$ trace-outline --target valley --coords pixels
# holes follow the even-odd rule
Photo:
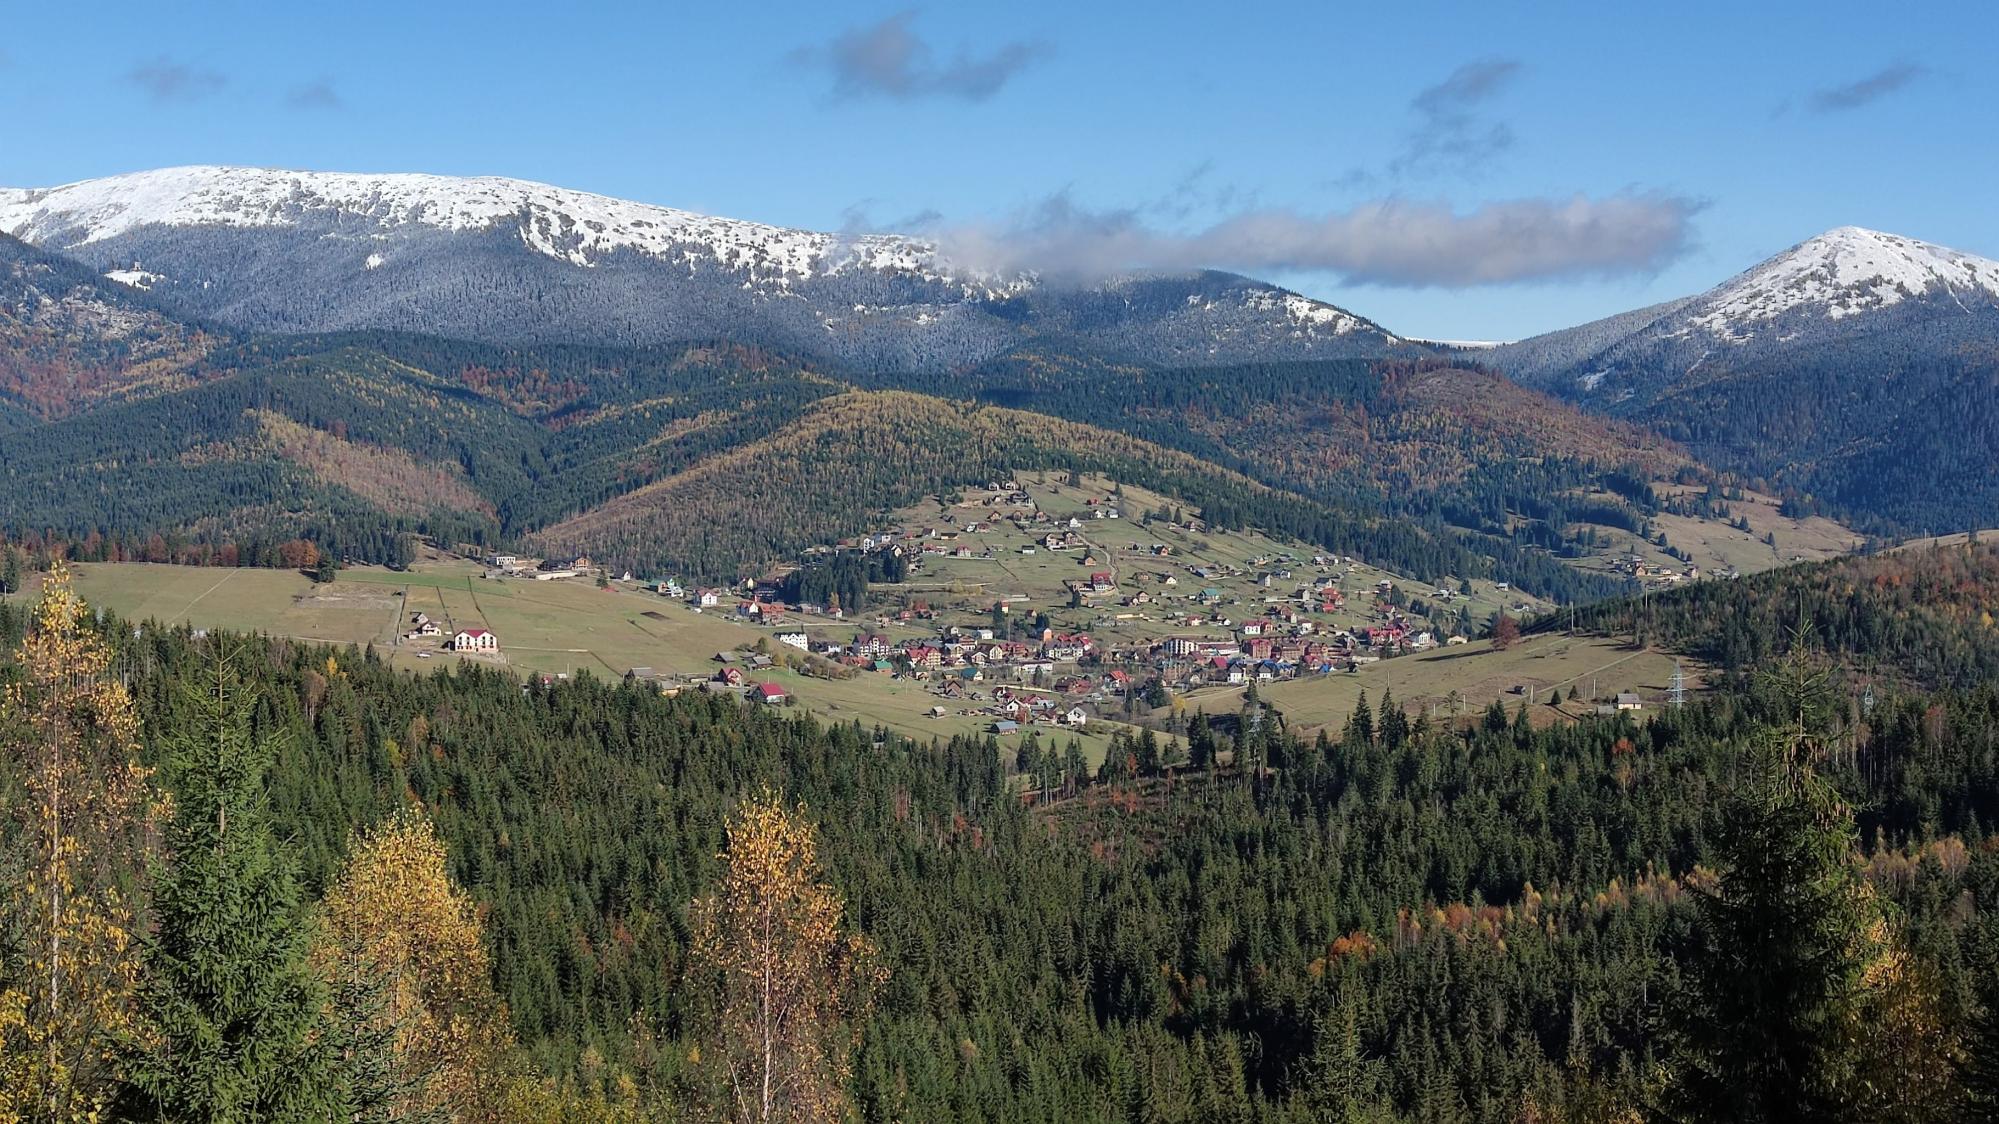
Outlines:
[[[1098,213],[1061,190],[991,230],[925,216],[877,227],[858,191],[833,230],[752,221],[506,177],[189,165],[0,192],[0,1124],[56,1119],[529,1122],[666,1120],[1629,1124],[1641,1120],[1973,1121],[1999,1104],[1999,547],[1969,529],[1999,525],[1999,262],[1893,233],[1836,225],[1689,296],[1709,255],[1737,267],[1806,232],[1730,232],[1697,196],[1638,188],[1460,204],[1448,194],[1516,143],[1486,99],[1540,69],[1493,56],[1368,119],[1407,149],[1336,182],[1383,199],[1321,214],[1237,199],[1203,164],[1153,202]],[[824,105],[777,108],[747,136],[850,105],[869,73],[885,115],[984,101],[1043,48],[933,50],[911,29],[945,12],[906,12],[787,55],[783,70],[836,74]],[[826,215],[781,199],[797,178],[833,193],[932,145],[826,129],[798,153],[767,144],[743,213]],[[1512,284],[1505,316],[1649,305],[1503,344],[1417,338],[1388,320]],[[675,108],[630,152],[591,142],[664,194],[740,157]],[[280,91],[160,60],[101,94],[155,86],[151,109]],[[479,77],[461,87],[521,118],[492,131],[526,145],[542,85]],[[283,106],[299,133],[364,116],[323,83]],[[580,87],[620,53],[617,37],[588,38],[589,66],[535,69]],[[658,55],[630,66],[661,93],[702,68]],[[1233,268],[1397,310],[1384,321]],[[1828,95],[1799,105],[1826,131],[1862,117]],[[766,58],[730,83],[777,85]]]
[[[1248,680],[1303,733],[1339,726],[1363,690],[1443,718],[1475,714],[1492,702],[1548,701],[1548,691],[1581,688],[1581,702],[1534,713],[1537,721],[1571,721],[1622,692],[1639,691],[1650,706],[1663,705],[1674,659],[1605,639],[1535,637],[1503,651],[1479,636],[1500,613],[1525,621],[1555,606],[1490,581],[1453,580],[1431,589],[1388,569],[1251,532],[1210,528],[1168,496],[1102,476],[1040,472],[916,503],[882,520],[878,532],[806,557],[806,570],[894,550],[909,561],[902,580],[866,583],[864,607],[784,602],[781,591],[803,574],[792,567],[774,571],[754,591],[584,573],[538,581],[531,560],[494,565],[430,550],[406,571],[351,566],[324,584],[296,571],[135,563],[79,563],[75,585],[88,602],[138,624],[267,634],[278,639],[371,648],[391,665],[419,673],[465,660],[548,681],[635,676],[662,689],[751,693],[775,683],[789,704],[830,722],[857,721],[921,740],[1000,733],[1003,752],[1026,735],[1078,746],[1094,766],[1115,733],[1149,726],[1176,737],[1193,712],[1235,713]],[[453,653],[449,639],[468,628],[496,635],[497,652]],[[438,636],[411,635],[418,619],[436,623]]]

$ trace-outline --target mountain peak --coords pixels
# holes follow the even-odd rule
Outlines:
[[[1999,297],[1999,262],[1911,238],[1855,226],[1841,226],[1817,235],[1743,272],[1704,295],[1701,311],[1687,322],[1729,342],[1740,342],[1754,335],[1758,324],[1792,312],[1819,313],[1832,320],[1884,308],[1940,290],[1958,299],[1990,303]]]

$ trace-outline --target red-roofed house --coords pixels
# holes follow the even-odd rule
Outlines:
[[[467,652],[494,652],[498,650],[499,643],[496,635],[484,629],[465,629],[454,635],[451,646],[454,651]]]

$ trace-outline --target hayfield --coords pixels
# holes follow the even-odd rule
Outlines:
[[[1329,725],[1336,733],[1355,708],[1362,690],[1376,706],[1387,691],[1411,714],[1431,713],[1440,718],[1476,714],[1496,698],[1512,708],[1529,699],[1527,693],[1514,693],[1515,686],[1532,689],[1535,705],[1529,715],[1553,719],[1557,711],[1545,705],[1552,689],[1577,689],[1583,699],[1607,698],[1623,691],[1638,692],[1649,710],[1664,706],[1677,658],[1656,649],[1635,649],[1620,641],[1603,638],[1551,634],[1526,637],[1505,651],[1493,652],[1485,641],[1367,664],[1359,671],[1259,685],[1259,696],[1281,709],[1290,725],[1311,729]],[[1244,687],[1208,688],[1186,696],[1186,709],[1229,714],[1241,707]],[[1689,693],[1700,688],[1699,668],[1682,659]],[[1588,706],[1580,701],[1562,713],[1581,714]]]
[[[141,564],[81,564],[75,567],[77,587],[87,601],[133,621],[268,634],[338,644],[373,645],[396,665],[422,672],[459,657],[502,664],[524,673],[589,673],[615,678],[638,666],[661,673],[705,677],[718,669],[717,653],[750,650],[772,632],[712,610],[705,613],[623,585],[601,590],[584,581],[485,580],[476,566],[443,561],[414,574],[356,568],[324,586],[292,571],[207,568]],[[826,721],[881,725],[920,740],[986,732],[989,719],[957,716],[931,718],[930,708],[943,702],[916,681],[869,673],[838,682],[774,667],[752,677],[780,683],[796,694],[800,706]],[[425,612],[449,634],[464,628],[487,628],[500,636],[501,658],[455,656],[436,642],[403,639],[411,614]],[[1107,724],[1092,732],[1041,731],[1042,740],[1079,741],[1092,762],[1100,761],[1110,738]],[[1001,739],[1008,758],[1022,735]]]

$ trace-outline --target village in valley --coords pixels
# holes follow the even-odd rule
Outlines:
[[[1271,539],[1251,530],[1215,528],[1169,498],[1101,477],[1048,472],[996,480],[882,515],[875,529],[728,585],[614,571],[591,559],[430,547],[410,570],[344,569],[333,584],[290,586],[294,574],[148,566],[86,566],[83,583],[120,611],[193,624],[251,627],[300,638],[370,644],[407,667],[446,657],[500,666],[551,685],[581,673],[632,679],[668,692],[711,691],[923,736],[967,733],[1076,740],[1094,758],[1117,732],[1143,726],[1174,732],[1194,713],[1233,714],[1252,690],[1298,725],[1338,725],[1362,691],[1392,692],[1402,705],[1459,715],[1492,701],[1551,703],[1542,722],[1630,703],[1637,688],[1662,696],[1671,664],[1658,652],[1624,652],[1608,641],[1519,632],[1552,605],[1487,578],[1416,582],[1360,559]]]
[[[783,599],[783,574],[737,589],[658,583],[657,592],[706,612],[722,612],[769,630],[771,638],[833,675],[858,673],[902,677],[927,684],[937,713],[986,718],[989,731],[1002,735],[1033,725],[1081,728],[1100,718],[1127,718],[1199,689],[1348,673],[1385,658],[1464,642],[1487,622],[1466,617],[1471,598],[1460,588],[1426,588],[1416,597],[1355,558],[1280,549],[1240,534],[1211,535],[1199,519],[1155,496],[1135,495],[1105,480],[995,481],[926,510],[905,512],[894,526],[815,552],[820,558],[881,556],[903,580],[869,594],[894,600],[850,615],[841,605]],[[740,667],[725,652],[715,679],[733,687],[751,682],[763,655]],[[1510,606],[1516,616],[1534,611],[1535,604],[1519,599]]]
[[[892,514],[873,532],[808,552],[801,561],[730,586],[604,573],[588,558],[535,559],[506,554],[484,555],[485,581],[589,583],[646,591],[688,613],[736,627],[740,641],[709,656],[707,670],[691,674],[646,666],[628,672],[672,690],[730,691],[764,704],[817,706],[876,681],[925,718],[1003,736],[1037,730],[1096,733],[1210,705],[1228,709],[1242,691],[1355,676],[1381,661],[1467,646],[1503,619],[1505,630],[1549,607],[1496,581],[1413,583],[1361,560],[1276,542],[1249,531],[1220,531],[1163,497],[1101,478],[1043,472],[1030,479],[998,480]],[[849,581],[844,599],[836,580],[812,580],[837,571],[888,580]]]

